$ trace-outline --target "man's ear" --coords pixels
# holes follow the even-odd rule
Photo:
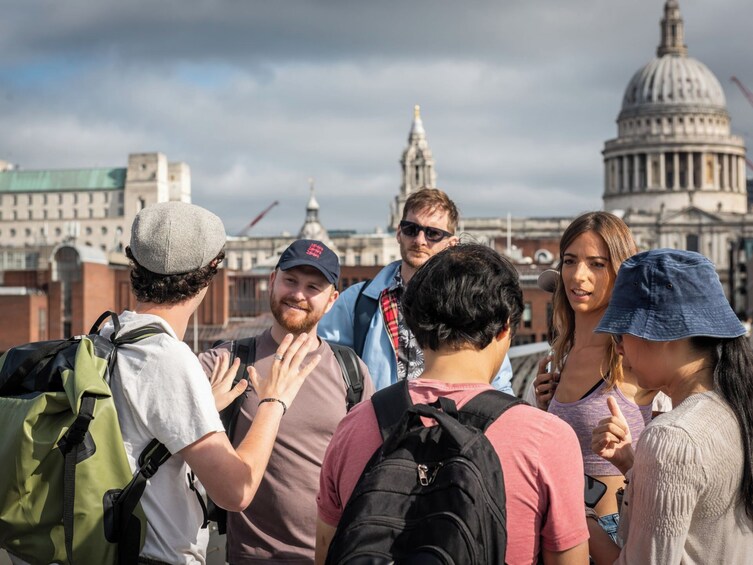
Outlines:
[[[335,288],[334,287],[325,309],[325,314],[330,311],[339,296],[339,291]]]
[[[495,337],[495,339],[501,341],[508,338],[509,336],[511,339],[511,331],[510,320],[508,319],[506,324],[505,324],[504,328],[501,329]]]
[[[276,276],[278,269],[274,269],[270,274],[269,279],[269,284],[270,290],[273,285],[276,278]]]

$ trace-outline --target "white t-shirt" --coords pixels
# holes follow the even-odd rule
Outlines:
[[[148,521],[146,540],[141,555],[170,563],[204,564],[208,539],[208,529],[201,529],[203,514],[195,493],[189,487],[189,467],[177,452],[208,434],[224,430],[214,403],[210,384],[196,357],[186,344],[179,340],[169,324],[160,317],[126,311],[120,317],[121,335],[149,324],[160,324],[167,332],[149,337],[134,344],[119,347],[117,357],[117,368],[112,378],[111,387],[130,466],[135,472],[138,458],[148,443],[155,438],[164,444],[173,455],[148,482],[141,503]],[[102,335],[109,336],[112,332],[112,325],[103,328]]]

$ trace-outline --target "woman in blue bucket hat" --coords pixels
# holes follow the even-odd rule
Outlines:
[[[625,367],[629,367],[641,387],[663,389],[671,398],[674,409],[654,419],[644,430],[635,448],[618,406],[608,399],[611,417],[603,420],[593,433],[593,449],[626,473],[626,486],[621,511],[620,534],[622,549],[613,543],[593,520],[589,520],[591,554],[596,563],[638,563],[642,564],[699,563],[750,564],[753,560],[753,353],[745,336],[745,330],[728,303],[713,264],[703,256],[693,252],[662,249],[640,253],[622,263],[609,305],[595,331],[614,335]]]

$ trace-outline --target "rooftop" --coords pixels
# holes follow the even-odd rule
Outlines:
[[[93,169],[50,170],[10,170],[0,172],[0,193],[37,192],[95,190],[115,190],[124,188],[127,168],[95,168]]]

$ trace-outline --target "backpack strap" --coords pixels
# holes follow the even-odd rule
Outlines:
[[[355,302],[353,329],[354,331],[353,348],[359,357],[363,357],[364,345],[371,321],[378,307],[378,300],[365,295],[364,292],[374,280],[367,280],[360,289]]]
[[[144,492],[148,479],[154,475],[162,464],[172,457],[166,446],[154,438],[144,449],[138,459],[138,467],[132,479],[116,497],[113,503],[113,513],[115,524],[113,529],[117,536],[119,564],[127,565],[136,564],[139,552],[140,526],[139,520],[133,519],[133,513]]]
[[[84,442],[90,423],[94,416],[94,410],[96,398],[88,394],[83,394],[78,415],[65,434],[57,444],[64,457],[63,506],[63,516],[64,536],[66,553],[69,563],[73,563],[74,512],[76,467],[80,451],[85,448]]]
[[[401,419],[405,411],[410,408],[413,404],[408,391],[408,381],[404,379],[376,392],[371,399],[376,415],[383,442],[389,437]]]
[[[256,337],[249,337],[225,342],[216,342],[213,347],[216,347],[225,343],[229,343],[231,355],[231,363],[236,358],[240,358],[240,364],[233,381],[233,387],[243,379],[247,377],[247,368],[255,363],[256,355]],[[224,426],[229,439],[232,440],[238,417],[243,402],[247,397],[247,392],[235,398],[232,403],[220,412],[220,418]],[[225,534],[227,530],[227,511],[216,505],[208,496],[208,504],[205,515],[208,519],[216,522],[219,534]]]
[[[238,358],[240,359],[240,364],[233,380],[233,387],[243,379],[247,377],[247,368],[254,365],[256,358],[256,337],[253,336],[237,340],[231,341],[231,362]],[[239,413],[243,402],[247,396],[245,393],[235,398],[232,403],[221,412],[221,419],[226,428],[228,437],[232,439],[237,419]]]
[[[462,409],[456,411],[458,420],[465,425],[469,425],[484,431],[500,416],[511,407],[520,404],[527,404],[522,400],[497,390],[489,390],[477,395],[464,405]],[[413,406],[408,390],[408,382],[404,379],[376,392],[371,399],[373,404],[383,441],[387,439],[407,409]],[[444,397],[439,397],[437,406],[441,411],[454,415],[455,410],[453,402],[446,403]]]
[[[356,353],[352,348],[331,342],[327,342],[333,352],[342,372],[346,387],[346,405],[348,413],[362,398],[364,383],[364,379]]]
[[[163,326],[156,324],[148,324],[122,335],[118,335],[118,332],[113,332],[110,338],[113,343],[117,346],[133,344],[137,342],[152,336],[167,333]]]
[[[508,394],[495,390],[488,390],[477,395],[465,404],[458,412],[458,418],[461,423],[474,427],[485,432],[488,427],[500,416],[510,408],[519,404],[526,404],[524,401]]]
[[[161,465],[171,457],[169,450],[155,438],[144,449],[140,455],[138,461],[139,466],[131,480],[116,497],[113,503],[113,514],[117,527],[113,530],[117,533],[119,564],[125,565],[136,564],[138,559],[140,535],[140,525],[138,520],[133,519],[133,513],[142,496],[149,478],[155,474]],[[120,336],[120,324],[116,314],[111,313],[114,326],[114,331],[110,338],[115,347],[110,363],[111,373],[115,365],[118,347],[133,344],[152,336],[167,333],[164,327],[158,324],[148,324]],[[97,328],[106,317],[105,312],[95,324]]]
[[[113,335],[116,335],[120,332],[121,326],[118,315],[114,312],[108,310],[101,314],[91,327],[89,334],[93,334],[98,333],[101,325],[108,317],[112,319],[114,330]]]

